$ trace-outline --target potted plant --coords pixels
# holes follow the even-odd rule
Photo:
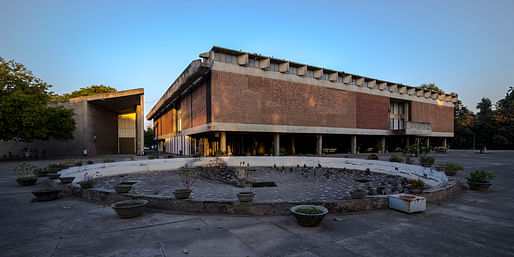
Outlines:
[[[418,179],[414,179],[410,180],[410,183],[407,187],[411,193],[416,194],[422,193],[425,188],[425,182],[419,178]]]
[[[72,183],[75,178],[76,177],[59,177],[60,182],[63,184],[68,184]]]
[[[56,172],[57,173],[47,173],[47,177],[51,179],[57,179],[62,175],[60,174]]]
[[[373,153],[369,155],[368,155],[367,159],[372,160],[379,160],[379,158],[377,154]]]
[[[440,171],[444,171],[447,176],[455,176],[458,170],[464,170],[463,166],[458,164],[451,163],[447,163],[437,167],[435,168]]]
[[[254,180],[254,171],[249,170],[246,170],[244,166],[244,162],[242,163],[242,167],[238,172],[238,181],[240,177],[240,173],[244,174],[243,175],[242,180],[241,178],[240,183],[242,183],[242,191],[237,194],[238,199],[242,202],[252,202],[255,194],[252,191],[252,182],[256,182]],[[251,181],[248,187],[246,186],[246,182],[247,180]],[[247,190],[246,192],[245,188],[249,188],[248,192]],[[247,168],[251,165],[247,164]]]
[[[419,158],[420,164],[424,167],[431,167],[433,165],[435,161],[434,157],[428,156],[422,156]]]
[[[352,191],[350,191],[350,194],[352,199],[362,199],[366,198],[366,196],[367,192],[363,189],[361,188],[357,188],[359,189],[356,189]]]
[[[98,171],[94,174],[96,175],[90,176],[87,171],[86,173],[85,171],[84,176],[84,180],[80,181],[79,183],[81,187],[81,188],[86,189],[94,187],[95,179],[101,176],[101,175]]]
[[[192,191],[190,188],[195,183],[198,178],[198,172],[193,171],[187,168],[187,164],[181,172],[180,171],[180,176],[185,188],[175,190],[173,193],[177,199],[187,199],[190,195]]]
[[[36,201],[49,201],[57,199],[61,190],[62,189],[58,189],[53,181],[47,180],[44,185],[44,188],[32,192],[32,194],[36,196]]]
[[[37,178],[34,174],[35,166],[28,164],[24,162],[20,165],[14,168],[14,171],[17,178],[16,180],[19,185],[22,186],[27,186],[34,185],[37,180]]]
[[[131,190],[132,186],[137,182],[121,182],[121,183],[114,185],[115,191],[118,193],[127,193]]]
[[[389,160],[391,162],[396,162],[401,163],[403,162],[403,158],[399,157],[395,155],[392,155]]]
[[[495,178],[495,175],[491,173],[484,170],[477,170],[473,172],[471,172],[469,177],[466,177],[467,181],[467,183],[469,186],[471,190],[483,191],[487,191],[487,190],[492,184],[490,181]]]
[[[136,200],[129,200],[117,202],[116,202],[110,205],[116,211],[117,215],[121,218],[131,218],[136,217],[141,215],[144,209],[148,203],[148,201],[143,199],[138,199]]]
[[[302,226],[310,227],[317,226],[320,224],[324,217],[329,211],[324,207],[315,205],[298,205],[290,208],[290,210],[298,221],[298,223]]]

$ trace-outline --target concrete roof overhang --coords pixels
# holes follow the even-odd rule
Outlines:
[[[163,95],[146,116],[146,120],[150,120],[160,116],[161,114],[165,112],[168,107],[191,85],[195,84],[196,81],[201,79],[208,72],[212,66],[212,63],[204,63],[200,60],[193,60],[189,65],[172,84]]]
[[[127,113],[136,111],[136,106],[140,104],[140,96],[144,94],[144,88],[140,88],[138,89],[128,90],[122,91],[112,92],[88,96],[69,99],[67,101],[71,102],[80,101],[86,101],[93,104],[101,106],[113,112],[120,113]]]

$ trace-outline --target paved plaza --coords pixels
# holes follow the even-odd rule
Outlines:
[[[455,197],[436,204],[428,204],[426,213],[409,215],[391,210],[328,215],[320,227],[310,228],[300,227],[292,215],[276,216],[237,216],[192,214],[147,210],[142,216],[132,219],[119,219],[110,207],[72,197],[66,197],[50,202],[31,202],[33,187],[21,187],[17,185],[12,169],[18,162],[0,162],[0,196],[2,204],[0,210],[0,256],[514,256],[514,189],[514,151],[492,151],[488,154],[478,154],[471,151],[451,151],[446,154],[435,154],[436,163],[454,162],[462,164],[466,170],[456,176],[462,180],[471,170],[486,169],[497,175],[490,190],[485,192],[464,191]],[[46,160],[33,163],[43,166],[53,162]],[[118,156],[121,161],[130,157]]]

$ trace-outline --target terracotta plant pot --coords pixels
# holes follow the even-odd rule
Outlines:
[[[174,193],[176,199],[185,199],[189,198],[190,195],[192,191],[191,189],[178,189],[173,192],[173,195]]]
[[[37,177],[33,176],[28,176],[30,177],[20,177],[16,179],[16,180],[20,186],[27,186],[34,185],[37,180]]]
[[[419,194],[423,192],[424,188],[425,187],[413,187],[412,185],[408,185],[407,187],[411,193],[415,194]]]
[[[365,191],[360,192],[358,191],[351,191],[350,194],[352,199],[362,199],[366,198],[367,192]]]
[[[487,182],[477,182],[467,181],[468,186],[469,184],[470,190],[483,191],[487,191],[488,189],[492,184],[493,183]]]
[[[114,187],[116,192],[119,193],[128,193],[132,188],[132,186],[128,184],[120,183],[121,184],[116,184]]]
[[[62,184],[68,184],[72,183],[75,178],[76,177],[59,177],[59,181],[60,180]]]
[[[237,198],[238,197],[240,202],[249,202],[253,201],[254,195],[256,195],[252,192],[241,192],[237,194]]]
[[[94,184],[94,181],[92,180],[83,180],[85,181],[80,181],[79,183],[82,189],[85,189],[92,188]]]
[[[39,201],[49,201],[57,199],[59,194],[62,191],[59,189],[43,189],[41,190],[33,191],[32,193],[36,196],[36,200]]]
[[[298,205],[290,208],[290,210],[298,221],[298,223],[302,226],[309,227],[318,226],[321,222],[326,214],[329,213],[327,209],[321,206],[313,205]],[[321,211],[321,213],[317,214],[308,214],[299,212],[296,210],[303,208],[313,208],[313,207]]]
[[[47,173],[47,177],[51,179],[58,179],[61,175],[58,173]]]
[[[111,206],[116,212],[120,218],[131,218],[136,217],[141,215],[148,202],[147,200],[140,199],[138,200],[129,200],[112,203]]]

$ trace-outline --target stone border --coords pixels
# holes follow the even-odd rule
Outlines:
[[[370,196],[365,199],[356,199],[331,202],[257,202],[241,203],[234,194],[234,201],[200,201],[192,199],[178,200],[171,196],[162,196],[137,194],[118,194],[114,190],[92,189],[82,189],[79,187],[73,187],[71,193],[86,200],[100,202],[108,205],[117,201],[136,199],[144,199],[149,201],[148,205],[150,208],[185,213],[231,214],[234,215],[289,215],[291,206],[303,204],[321,205],[328,209],[330,213],[342,213],[358,211],[367,211],[388,208],[388,195],[380,196]],[[458,181],[452,181],[447,184],[439,188],[434,188],[425,193],[419,195],[425,197],[428,203],[435,203],[457,194],[460,190],[461,186]]]
[[[345,158],[323,157],[290,157],[292,156],[279,157],[265,156],[261,157],[251,156],[249,157],[218,157],[222,160],[229,166],[238,167],[240,162],[250,163],[254,167],[262,166],[273,167],[274,165],[290,167],[307,165],[311,167],[320,165],[330,168],[343,168],[355,170],[364,170],[369,169],[374,172],[404,177],[408,179],[413,179],[420,178],[427,184],[431,186],[437,186],[448,182],[448,177],[442,172],[433,169],[420,166],[386,161]],[[60,171],[61,176],[76,176],[75,182],[82,181],[84,172],[89,172],[90,176],[98,171],[104,176],[111,176],[141,172],[162,171],[178,169],[186,165],[191,167],[202,166],[206,166],[218,159],[215,157],[205,157],[201,158],[179,158],[148,160],[128,161],[77,166]]]

